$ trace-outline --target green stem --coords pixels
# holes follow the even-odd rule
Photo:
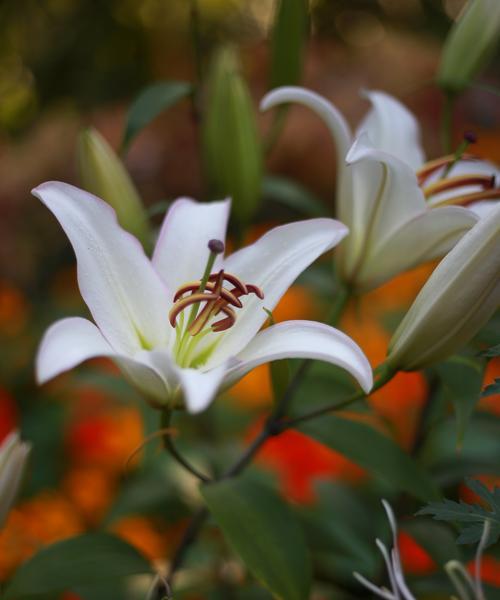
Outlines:
[[[455,95],[451,92],[444,92],[444,103],[441,118],[441,128],[442,146],[444,154],[449,154],[452,149],[453,125],[453,112],[455,100]]]
[[[168,433],[163,436],[164,448],[180,465],[203,483],[207,483],[211,481],[211,478],[203,474],[186,459],[182,456],[175,446],[171,437]],[[169,428],[171,423],[172,411],[168,410],[162,411],[161,420],[161,428],[164,429]]]

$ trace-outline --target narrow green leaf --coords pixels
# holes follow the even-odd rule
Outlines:
[[[122,540],[112,535],[104,533],[92,533],[65,540],[44,548],[19,568],[5,591],[4,600],[19,600],[52,594],[75,588],[113,580],[135,574],[152,573],[152,568],[148,561],[131,546]]]
[[[270,85],[270,89],[281,86],[297,84],[300,79],[303,61],[303,53],[308,31],[308,0],[277,0],[272,39]]]
[[[481,394],[482,383],[484,375],[485,361],[478,358],[459,356],[455,356],[436,367],[442,382],[442,392],[444,401],[452,403],[455,412],[457,423],[457,441],[458,447],[462,445],[467,425]]]
[[[305,188],[299,184],[287,178],[278,176],[266,176],[264,179],[262,193],[264,198],[279,203],[288,208],[309,217],[323,217],[328,215],[328,211],[325,205],[321,201]]]
[[[377,476],[396,489],[404,491],[424,501],[436,499],[440,497],[438,489],[423,468],[401,449],[395,442],[372,427],[364,423],[337,416],[325,416],[320,419],[313,420],[299,425],[299,430],[335,451],[339,452]]]
[[[282,600],[303,600],[309,597],[311,582],[311,564],[303,533],[288,505],[270,487],[240,477],[202,486],[201,492],[215,520],[222,530],[229,544],[242,559],[252,574],[278,598]]]
[[[126,150],[135,136],[146,126],[164,111],[192,92],[192,85],[186,82],[172,81],[165,81],[152,84],[143,90],[134,100],[128,112],[124,135],[122,142],[122,151]]]

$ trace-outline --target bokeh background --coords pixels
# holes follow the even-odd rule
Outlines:
[[[194,72],[188,2],[181,0],[2,0],[0,7],[0,442],[14,426],[35,445],[23,495],[0,534],[0,580],[6,580],[22,562],[45,544],[100,527],[121,535],[154,560],[166,561],[183,530],[196,498],[194,481],[161,458],[157,441],[133,456],[146,435],[157,427],[157,418],[106,361],[94,361],[40,389],[34,384],[33,363],[36,347],[46,326],[59,317],[86,313],[76,285],[74,258],[65,237],[51,216],[28,192],[42,181],[56,179],[78,184],[75,155],[78,132],[92,124],[116,148],[121,140],[126,112],[134,96],[148,83],[164,79],[193,80]],[[355,126],[369,106],[359,93],[363,88],[384,90],[397,96],[415,112],[422,126],[424,146],[431,157],[441,153],[438,131],[442,98],[433,81],[445,35],[463,4],[462,0],[312,0],[312,35],[306,49],[302,84],[330,98]],[[156,203],[184,195],[205,199],[198,128],[186,99],[158,118],[136,138],[125,161],[146,205],[155,211]],[[269,441],[258,457],[258,465],[279,482],[284,493],[306,509],[319,506],[334,519],[334,505],[324,500],[335,485],[351,491],[369,488],[369,475],[346,459],[293,431]],[[236,43],[255,106],[268,89],[269,33],[274,7],[274,0],[200,0],[203,49],[207,56],[220,42]],[[186,449],[199,461],[212,464],[225,459],[242,440],[250,439],[273,399],[267,367],[259,367],[238,384],[206,416],[185,425],[196,444]],[[327,131],[311,113],[294,107],[266,164],[267,171],[299,181],[327,206],[333,203],[336,157]],[[341,327],[360,343],[373,364],[383,361],[390,333],[432,269],[432,264],[400,277],[350,307]],[[421,451],[420,418],[430,383],[420,373],[401,374],[369,399],[376,413],[362,416],[393,436],[409,451]],[[454,448],[451,418],[432,440],[446,455],[443,465],[468,463],[468,471],[494,486],[500,474],[500,427],[500,397],[491,395],[483,404],[461,454]],[[457,144],[464,130],[474,130],[478,139],[473,152],[500,164],[500,109],[498,97],[485,88],[499,84],[498,54],[481,78],[482,87],[470,89],[458,101],[454,130]],[[327,276],[328,258],[290,290],[274,314],[277,321],[293,318],[324,319],[331,289]],[[405,565],[410,575],[434,574],[438,565],[404,528],[400,540]],[[276,223],[301,216],[270,201],[265,202],[247,239],[252,239]],[[243,575],[231,561],[218,571],[212,587],[234,585]],[[500,559],[493,554],[485,559],[483,577],[492,586],[500,586]],[[485,422],[492,428],[484,461],[474,470],[467,451],[476,459]],[[485,384],[500,376],[499,359],[489,362]],[[263,135],[270,127],[269,115],[257,117]],[[461,470],[447,478],[450,486],[460,486]],[[318,370],[318,396],[326,393]],[[202,591],[191,598],[219,597]],[[64,598],[99,598],[82,593]]]

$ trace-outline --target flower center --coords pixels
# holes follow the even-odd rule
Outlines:
[[[219,340],[217,340],[200,352],[199,343],[209,332],[220,333],[230,328],[236,323],[236,310],[243,307],[240,297],[252,294],[263,300],[264,294],[260,288],[252,284],[246,284],[234,275],[226,272],[222,269],[214,273],[210,272],[214,264],[216,255],[223,252],[225,246],[218,240],[211,240],[208,245],[210,253],[202,279],[186,283],[177,290],[174,296],[174,303],[169,313],[169,322],[177,331],[174,353],[180,366],[197,366],[205,362]],[[190,306],[191,310],[188,317],[184,311]],[[224,284],[229,284],[230,289],[226,288]]]

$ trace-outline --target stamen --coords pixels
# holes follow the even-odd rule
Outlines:
[[[472,185],[477,185],[481,186],[485,189],[490,189],[494,184],[494,178],[488,175],[474,174],[469,175],[459,176],[441,179],[428,186],[423,189],[426,198],[444,191]]]
[[[212,324],[211,328],[215,332],[220,332],[228,329],[233,326],[236,321],[236,315],[234,310],[227,306],[223,306],[220,310],[222,312],[226,315],[226,318],[220,320]]]
[[[170,310],[169,315],[169,320],[172,327],[176,327],[176,320],[179,313],[189,306],[203,302],[208,302],[219,299],[217,295],[212,293],[197,293],[177,301]]]
[[[496,200],[500,199],[500,188],[496,188],[490,189],[465,195],[447,198],[440,202],[435,204],[436,206],[457,205],[466,206],[472,203],[483,200]]]
[[[224,272],[224,280],[227,281],[241,291],[241,294],[245,295],[248,293],[247,286],[238,278],[230,273]],[[217,279],[218,274],[213,274],[209,276],[209,281],[213,281]]]
[[[452,154],[430,161],[426,163],[416,172],[419,184],[419,185],[423,185],[428,178],[433,174],[438,171],[442,168],[447,166],[455,161],[455,156],[456,155]],[[463,160],[474,161],[479,159],[473,155],[464,153],[461,158]]]

